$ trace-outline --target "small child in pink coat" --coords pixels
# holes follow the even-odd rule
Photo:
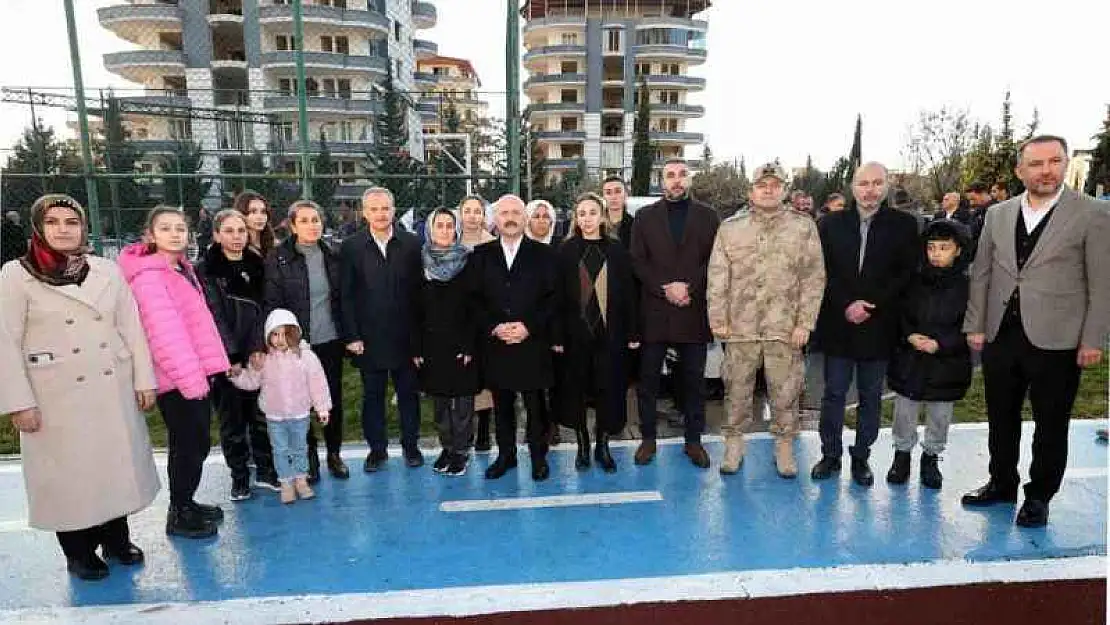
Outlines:
[[[260,390],[259,407],[265,414],[274,457],[274,463],[282,486],[281,501],[286,504],[293,503],[298,496],[304,500],[315,496],[307,481],[307,435],[310,411],[314,409],[320,422],[327,425],[332,404],[326,376],[318,358],[301,338],[301,330],[294,313],[283,309],[274,309],[265,322],[266,352],[261,368],[233,369],[229,376],[234,386],[247,391]]]

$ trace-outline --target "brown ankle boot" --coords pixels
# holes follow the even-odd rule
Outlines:
[[[656,455],[657,448],[655,439],[643,439],[634,456],[634,461],[636,465],[647,465],[651,463]]]

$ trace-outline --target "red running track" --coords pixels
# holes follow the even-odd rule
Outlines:
[[[344,625],[479,625],[714,625],[736,623],[746,625],[993,625],[1092,625],[1106,623],[1107,583],[1104,579],[938,587],[906,590],[816,594],[769,598],[634,605],[575,610],[506,613],[457,618],[448,617],[347,621]]]

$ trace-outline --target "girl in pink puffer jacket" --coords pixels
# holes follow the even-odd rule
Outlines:
[[[275,466],[281,485],[281,501],[286,504],[293,503],[298,495],[303,499],[313,498],[314,493],[307,482],[307,436],[310,412],[314,409],[320,422],[326,426],[332,406],[330,392],[325,373],[318,358],[302,338],[301,330],[295,315],[286,309],[274,309],[265,321],[266,352],[260,368],[249,367],[236,372],[230,379],[236,387],[247,391],[260,390],[259,407],[265,413]]]
[[[170,509],[166,528],[168,534],[203,539],[216,533],[216,523],[224,517],[219,507],[195,503],[193,498],[200,482],[204,461],[208,454],[211,415],[208,376],[225,373],[230,366],[222,341],[206,303],[200,283],[185,256],[189,240],[188,226],[184,214],[176,208],[161,206],[152,210],[147,220],[146,241],[123,248],[118,262],[137,302],[143,327],[149,344],[158,385],[157,404],[169,432]]]

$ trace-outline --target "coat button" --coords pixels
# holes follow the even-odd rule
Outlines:
[[[101,350],[102,349],[106,349],[108,348],[108,344],[106,342],[102,342],[100,345]]]
[[[103,320],[103,316],[98,314],[94,318],[95,321],[101,321]]]
[[[72,351],[73,354],[78,354],[81,352],[80,348],[73,348]]]
[[[110,370],[105,370],[104,373],[105,376],[111,376],[113,373],[113,371],[109,369]]]
[[[76,381],[80,383],[85,381],[85,376],[78,376],[76,379]]]
[[[73,319],[66,319],[65,323],[68,325],[73,325],[75,322],[75,320]]]

